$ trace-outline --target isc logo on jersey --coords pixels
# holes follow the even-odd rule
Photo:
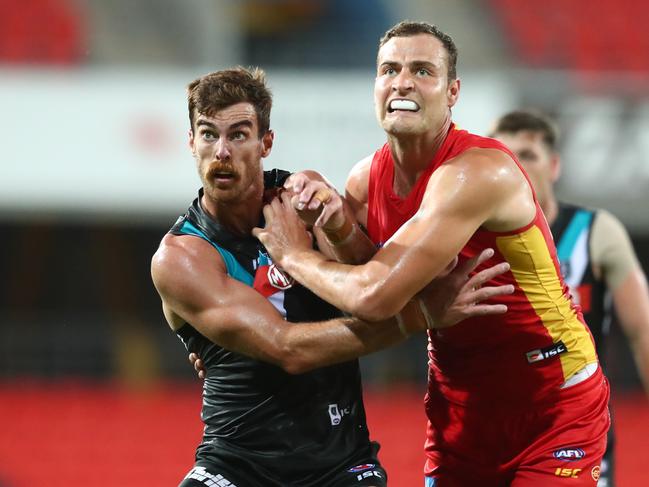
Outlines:
[[[533,363],[547,359],[555,357],[568,351],[567,347],[565,345],[562,341],[560,341],[547,348],[533,350],[526,353],[528,363]]]
[[[578,460],[584,458],[586,455],[584,451],[580,448],[570,447],[572,448],[566,448],[554,451],[553,455],[556,459],[569,462]]]

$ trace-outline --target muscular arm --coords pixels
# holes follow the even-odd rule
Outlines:
[[[613,293],[613,298],[617,315],[620,323],[628,339],[636,364],[637,370],[645,388],[645,392],[649,395],[649,292],[646,278],[641,268],[634,268]]]
[[[228,276],[219,254],[210,244],[199,238],[190,236],[166,236],[152,261],[152,275],[154,283],[162,299],[165,315],[172,329],[177,329],[187,321],[204,336],[220,346],[279,366],[291,373],[300,373],[319,367],[345,361],[387,347],[405,338],[394,319],[370,324],[355,318],[341,318],[323,322],[294,324],[286,322],[270,303],[253,289]],[[421,317],[410,315],[407,320],[411,325]]]
[[[518,203],[531,200],[528,186],[518,169],[510,158],[501,152],[492,150],[471,150],[463,159],[444,165],[430,179],[420,209],[365,265],[352,266],[330,261],[323,255],[290,238],[278,240],[273,227],[281,226],[291,219],[290,212],[277,201],[267,212],[267,229],[254,231],[278,262],[295,278],[324,299],[344,310],[368,320],[380,320],[395,314],[454,259],[478,227],[487,223],[495,230],[505,231],[520,227],[532,220],[534,213],[533,206]],[[521,192],[526,192],[524,197],[520,197]]]
[[[644,385],[645,390],[649,396],[649,292],[645,275],[638,261],[628,234],[622,224],[610,213],[600,210],[593,225],[591,244],[594,268],[603,277],[612,293],[615,308],[619,322],[627,337],[635,360],[637,369]]]

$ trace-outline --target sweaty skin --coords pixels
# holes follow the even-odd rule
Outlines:
[[[164,313],[173,331],[188,323],[213,342],[227,349],[275,364],[292,373],[301,373],[315,368],[349,360],[400,342],[404,339],[404,331],[392,316],[378,323],[369,323],[358,318],[341,318],[324,322],[288,324],[268,300],[255,290],[229,276],[223,259],[208,242],[193,236],[165,235],[152,261],[152,277],[162,300]],[[201,205],[207,213],[236,234],[247,235],[258,221],[263,202],[263,176],[261,160],[270,153],[273,140],[272,131],[257,137],[258,126],[255,111],[249,103],[239,103],[224,109],[211,116],[201,114],[196,117],[195,129],[190,133],[189,145],[195,157],[204,192]],[[502,266],[488,269],[469,278],[472,270],[491,255],[485,253],[450,275],[445,287],[462,294],[457,301],[431,300],[431,307],[440,326],[447,326],[478,312],[496,313],[503,312],[502,307],[485,306],[474,310],[473,303],[502,291],[490,287],[474,291],[481,283],[502,272]],[[406,333],[426,329],[426,322],[417,303],[405,303],[399,310],[407,326]],[[292,210],[289,224],[305,245],[311,246],[311,239],[297,215]],[[267,206],[263,212],[272,219]],[[285,193],[282,198],[289,199],[291,194]]]
[[[266,228],[253,230],[275,260],[296,279],[324,299],[345,311],[368,320],[381,320],[393,315],[446,268],[479,227],[495,231],[507,231],[523,227],[535,217],[535,205],[530,187],[516,163],[506,153],[493,149],[471,149],[445,164],[433,174],[418,212],[365,264],[352,266],[331,261],[299,239],[295,231],[286,225],[285,210],[278,203],[266,209]],[[375,96],[376,114],[386,133],[395,164],[395,193],[406,194],[430,161],[432,155],[443,139],[451,122],[450,108],[456,103],[460,87],[458,80],[447,80],[444,47],[435,37],[423,35],[392,38],[379,51]],[[361,224],[365,225],[369,169],[365,166],[371,160],[367,159],[354,169],[347,186],[352,207]],[[397,98],[413,99],[421,109],[417,112],[390,110],[390,101]]]

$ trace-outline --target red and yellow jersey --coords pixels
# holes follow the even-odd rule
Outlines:
[[[460,252],[460,259],[469,259],[490,246],[496,253],[475,272],[504,261],[510,264],[511,270],[485,284],[492,286],[514,284],[514,294],[493,298],[489,303],[505,303],[509,311],[502,315],[470,318],[453,327],[429,332],[429,388],[440,392],[451,401],[462,403],[500,399],[525,403],[547,398],[571,376],[586,365],[597,361],[593,340],[578,307],[574,305],[560,273],[555,247],[546,220],[537,202],[535,219],[523,228],[502,233],[478,229]],[[444,142],[433,158],[428,170],[422,175],[406,198],[399,198],[393,191],[394,164],[387,144],[375,153],[370,172],[368,199],[368,232],[374,242],[381,246],[404,223],[415,214],[421,203],[430,175],[445,162],[470,148],[492,148],[504,151],[516,161],[514,155],[498,141],[471,134],[452,125]]]

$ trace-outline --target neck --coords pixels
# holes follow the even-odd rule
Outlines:
[[[436,132],[428,132],[410,137],[399,136],[388,134],[388,141],[395,166],[394,189],[395,193],[401,196],[408,193],[419,177],[426,169],[446,138],[451,124],[451,120],[449,116]]]
[[[551,226],[555,221],[558,215],[559,210],[559,206],[558,201],[552,194],[550,197],[539,203],[549,225]]]
[[[232,201],[221,201],[213,199],[204,193],[200,203],[204,211],[214,220],[226,228],[235,235],[244,236],[250,236],[253,228],[258,226],[262,212],[263,202],[263,192],[258,195],[248,197],[240,200]]]

